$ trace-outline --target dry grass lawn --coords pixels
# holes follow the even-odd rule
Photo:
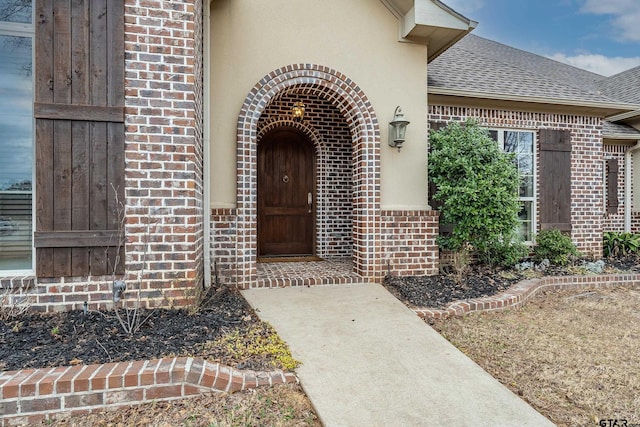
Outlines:
[[[640,288],[620,287],[612,290],[596,289],[585,291],[544,292],[531,299],[524,308],[506,311],[474,314],[465,317],[436,321],[433,326],[445,337],[496,378],[559,426],[595,426],[602,419],[626,419],[629,425],[640,423]]]
[[[261,427],[265,426],[282,427],[300,427],[304,426],[321,427],[308,399],[299,385],[289,384],[231,394],[210,394],[199,397],[165,402],[156,402],[88,415],[60,418],[52,422],[45,422],[44,425],[60,427],[177,427]]]

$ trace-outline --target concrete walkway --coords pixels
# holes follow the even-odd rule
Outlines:
[[[326,427],[394,426],[427,426],[431,425],[464,426],[549,426],[554,425],[533,409],[450,344],[381,286],[371,284],[247,290],[243,294],[262,319],[271,323],[283,339],[290,345],[293,355],[304,363],[297,370],[301,383]]]

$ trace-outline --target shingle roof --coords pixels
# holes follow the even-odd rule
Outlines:
[[[610,97],[612,97],[630,103],[640,104],[640,66],[638,66],[605,79],[597,83],[597,85],[603,93]]]
[[[630,126],[624,124],[618,123],[614,123],[606,121],[603,121],[603,136],[621,135],[633,137],[640,138],[640,131]]]
[[[603,94],[598,86],[606,77],[568,65],[528,52],[470,34],[433,61],[429,66],[428,75],[428,84],[430,88],[439,88],[490,93],[519,97],[529,97],[550,98],[577,101],[611,103],[619,101]]]

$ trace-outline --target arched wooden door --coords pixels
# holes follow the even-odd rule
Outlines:
[[[310,256],[314,254],[315,219],[315,162],[312,144],[304,135],[292,129],[283,128],[272,131],[264,136],[258,145],[258,256],[263,257],[294,256]]]

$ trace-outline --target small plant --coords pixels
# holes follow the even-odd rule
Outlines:
[[[570,237],[563,234],[557,229],[541,230],[536,237],[536,245],[534,248],[534,256],[537,261],[541,261],[547,259],[553,264],[563,266],[568,264],[572,259],[581,256],[575,245],[571,240]]]
[[[25,294],[16,294],[9,288],[4,288],[0,294],[0,321],[7,322],[16,318],[27,312],[31,306],[32,302],[32,296]]]
[[[294,359],[286,343],[280,338],[272,327],[267,323],[262,323],[238,330],[236,330],[212,342],[205,343],[203,347],[204,351],[214,350],[217,348],[224,348],[226,353],[231,355],[237,361],[243,361],[252,356],[262,357],[269,361],[273,367],[288,370],[293,370],[301,363]]]
[[[58,326],[54,326],[50,331],[50,334],[55,337],[56,335],[57,337],[60,333],[60,328]]]
[[[508,242],[499,241],[488,244],[485,252],[480,253],[480,259],[481,261],[494,266],[500,266],[508,268],[514,266],[528,256],[530,249],[530,247],[521,240],[513,240]]]
[[[631,233],[605,232],[604,235],[604,255],[607,257],[623,257],[628,255],[635,254],[640,250],[640,235]]]

